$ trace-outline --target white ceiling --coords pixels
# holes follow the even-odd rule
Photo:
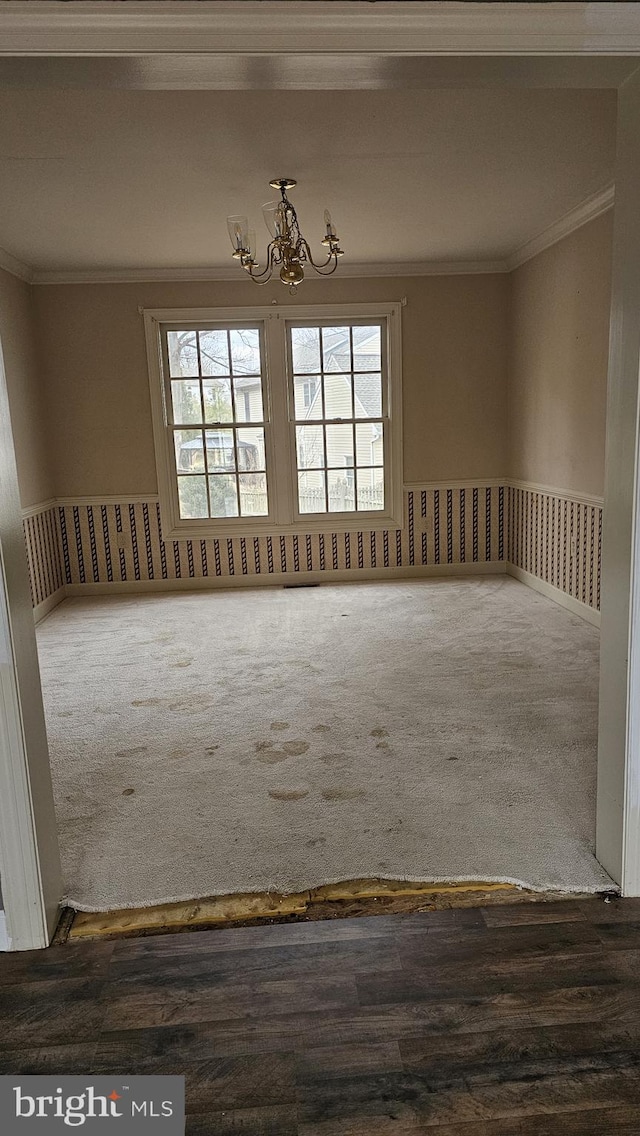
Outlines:
[[[0,90],[0,245],[25,264],[44,271],[146,270],[228,268],[233,276],[225,219],[228,213],[248,214],[262,243],[267,237],[259,207],[270,197],[269,178],[286,175],[299,179],[292,196],[303,231],[313,245],[321,237],[323,208],[330,207],[347,257],[352,264],[449,262],[503,259],[613,180],[616,93],[612,90],[460,89],[337,91],[95,90]]]

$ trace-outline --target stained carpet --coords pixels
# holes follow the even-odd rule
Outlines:
[[[297,891],[338,880],[374,876],[428,881],[498,880],[536,888],[592,891],[612,884],[594,856],[598,653],[598,630],[509,577],[495,577],[338,585],[296,590],[260,589],[66,600],[37,629],[67,900],[81,910],[107,910],[242,891]]]

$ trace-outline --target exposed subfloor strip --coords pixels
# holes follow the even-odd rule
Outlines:
[[[454,908],[583,898],[582,894],[532,891],[502,883],[472,881],[448,885],[420,884],[371,878],[347,881],[289,895],[265,892],[237,894],[207,898],[197,901],[93,913],[65,910],[60,923],[56,941],[150,935],[192,931],[215,927],[251,925],[263,923],[306,921],[416,912]]]

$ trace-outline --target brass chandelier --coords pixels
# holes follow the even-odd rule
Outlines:
[[[266,252],[266,266],[260,271],[256,271],[260,266],[256,258],[255,231],[249,231],[247,217],[233,216],[227,218],[227,225],[233,249],[233,257],[238,260],[251,278],[257,284],[266,284],[272,277],[279,265],[279,278],[294,294],[304,277],[304,265],[309,264],[318,275],[329,275],[336,271],[339,257],[343,255],[329,211],[324,211],[325,233],[321,243],[327,250],[327,258],[321,265],[315,262],[308,243],[300,232],[295,209],[287,197],[287,191],[296,186],[296,180],[289,178],[276,178],[269,183],[271,187],[280,191],[281,198],[263,205],[263,216],[271,237]]]

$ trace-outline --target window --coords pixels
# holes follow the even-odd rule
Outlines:
[[[268,515],[262,373],[263,360],[259,326],[227,328],[164,329],[162,340],[168,414],[173,443],[178,509],[180,521]]]
[[[383,511],[385,506],[383,390],[383,320],[372,324],[346,323],[341,326],[292,324],[287,331],[296,433],[298,509],[301,514]],[[311,401],[307,397],[308,386],[313,386],[314,396]],[[317,373],[312,380],[308,379],[309,370]]]
[[[192,311],[146,311],[145,318],[163,534],[171,538],[258,533],[273,528],[293,532],[395,527],[402,522],[400,346],[399,304],[303,308],[299,307]]]

